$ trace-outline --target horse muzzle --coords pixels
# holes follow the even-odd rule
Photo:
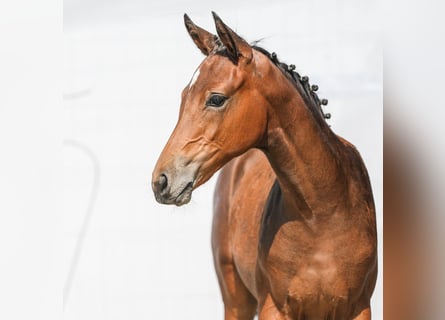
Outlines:
[[[154,172],[152,182],[152,187],[156,201],[162,204],[173,204],[177,206],[181,206],[190,202],[195,183],[195,178],[193,172],[184,168],[181,173],[177,170],[165,171],[158,175]]]

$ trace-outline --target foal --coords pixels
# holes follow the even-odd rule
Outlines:
[[[252,47],[226,25],[213,13],[218,37],[197,26],[185,15],[185,24],[188,32],[199,49],[206,56],[183,91],[178,122],[154,169],[152,185],[157,201],[164,204],[184,205],[190,201],[193,190],[205,182],[223,166],[215,192],[212,244],[215,266],[225,306],[225,320],[251,320],[257,312],[259,319],[356,320],[371,319],[370,300],[375,284],[377,272],[377,253],[375,211],[372,193],[367,171],[359,154],[352,144],[334,134],[324,120],[315,88],[309,86],[307,78],[303,78],[261,48]]]

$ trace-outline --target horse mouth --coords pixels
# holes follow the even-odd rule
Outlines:
[[[188,183],[175,199],[173,203],[177,206],[181,206],[190,202],[193,189],[193,181],[192,181]]]

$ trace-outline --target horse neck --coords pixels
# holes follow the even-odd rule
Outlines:
[[[267,141],[264,150],[269,161],[277,176],[283,196],[284,205],[289,208],[286,212],[298,214],[307,219],[311,219],[316,215],[333,213],[341,198],[345,196],[347,186],[340,159],[341,149],[341,142],[330,129],[321,117],[316,110],[312,110],[307,106],[297,90],[278,68],[274,68],[277,86],[262,91],[270,95],[265,99],[269,101],[268,112],[269,119],[267,133]]]

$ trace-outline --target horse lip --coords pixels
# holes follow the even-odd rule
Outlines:
[[[174,201],[177,206],[180,206],[189,202],[191,198],[191,193],[193,190],[194,185],[194,181],[190,181],[177,196]]]

